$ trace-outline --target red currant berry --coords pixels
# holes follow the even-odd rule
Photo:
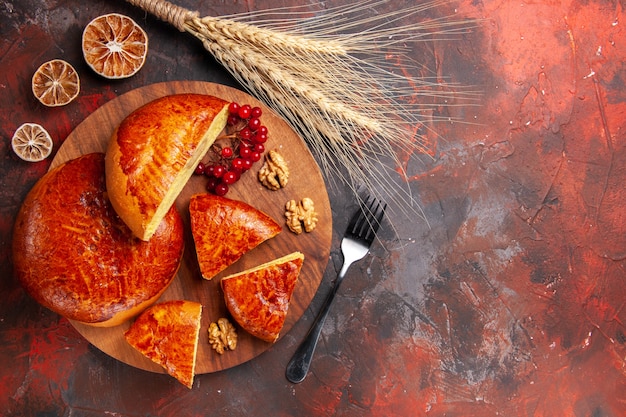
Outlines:
[[[257,144],[261,144],[266,142],[267,140],[267,134],[262,134],[264,133],[257,132],[257,133],[254,138],[255,143]]]
[[[244,159],[242,163],[243,167],[243,171],[247,171],[247,170],[251,169],[254,163],[254,162],[249,159]]]
[[[214,177],[212,177],[207,180],[206,187],[207,191],[212,192],[214,192],[215,189],[218,184],[219,184],[220,180]]]
[[[236,158],[232,161],[231,166],[231,170],[241,172],[243,171],[243,168],[245,159],[241,158]]]
[[[233,149],[230,147],[223,147],[221,151],[221,156],[224,158],[231,158],[233,155]]]
[[[252,153],[251,151],[250,158],[249,158],[252,162],[256,162],[260,160],[261,155],[259,152],[253,151]]]
[[[208,177],[214,177],[214,172],[215,166],[213,165],[206,165],[204,171],[204,175]]]
[[[250,128],[246,127],[244,127],[239,133],[240,138],[244,140],[249,140],[252,135]]]
[[[260,134],[268,135],[268,128],[265,126],[259,126],[258,130],[256,131]]]
[[[253,107],[251,110],[251,117],[256,118],[260,118],[262,115],[262,109],[259,107]]]
[[[248,123],[248,127],[253,131],[257,131],[261,125],[261,122],[259,118],[254,118],[254,117],[250,119]]]
[[[221,178],[226,171],[225,167],[222,165],[215,165],[213,171],[213,176],[217,178]]]
[[[246,104],[245,104],[241,106],[240,107],[237,114],[242,119],[249,119],[251,115],[251,106]]]
[[[250,158],[249,157],[251,153],[251,149],[249,147],[245,146],[246,147],[240,147],[239,152],[240,157],[244,159]]]
[[[237,115],[239,111],[240,107],[240,105],[239,104],[235,102],[231,102],[229,105],[228,110],[231,115]]]
[[[235,171],[227,171],[222,178],[222,180],[225,184],[230,185],[234,184],[240,177],[239,173]]]
[[[203,175],[205,171],[205,166],[201,161],[197,166],[195,170],[194,169],[194,174],[197,175]]]
[[[257,152],[261,154],[265,152],[265,146],[261,143],[256,143],[253,148],[253,151]]]
[[[213,191],[216,195],[221,196],[222,196],[226,195],[229,190],[229,189],[228,185],[222,182],[219,182],[215,187]]]

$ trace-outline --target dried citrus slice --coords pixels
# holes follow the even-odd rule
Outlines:
[[[87,63],[96,73],[110,79],[117,79],[130,77],[140,70],[145,62],[148,48],[148,40],[146,32],[131,18],[117,13],[112,13],[97,17],[87,24],[83,32],[82,41],[82,48],[84,57]]]
[[[41,125],[34,123],[24,123],[16,130],[12,138],[12,147],[14,151],[21,159],[31,162],[37,162],[43,160],[51,154],[53,146],[53,142],[49,134]]]
[[[79,95],[80,87],[80,82],[78,74],[74,68],[66,61],[59,59],[56,59],[43,63],[35,72],[32,79],[32,91],[36,98],[43,104],[50,107],[61,106],[66,105]]]

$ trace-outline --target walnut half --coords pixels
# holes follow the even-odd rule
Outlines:
[[[267,188],[274,191],[283,188],[287,185],[289,174],[289,170],[286,162],[282,156],[275,150],[270,150],[265,157],[265,162],[258,174],[259,181]]]
[[[208,330],[209,336],[209,342],[212,348],[219,354],[223,354],[227,350],[235,350],[237,343],[237,337],[236,330],[232,324],[225,318],[220,318],[216,322],[212,322],[209,326]]]
[[[293,232],[300,235],[303,231],[310,232],[315,228],[318,221],[317,214],[315,211],[313,200],[307,197],[302,199],[298,204],[295,200],[291,200],[286,203],[285,210],[286,223],[289,229]]]

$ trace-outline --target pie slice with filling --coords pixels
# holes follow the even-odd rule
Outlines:
[[[137,318],[124,335],[129,344],[145,356],[163,367],[168,374],[172,376],[191,389],[193,385],[196,358],[201,320],[202,305],[197,302],[182,300],[175,300],[158,303],[147,309]]]
[[[293,292],[304,261],[304,255],[298,251],[245,271],[222,278],[221,284],[227,309],[236,322],[246,331],[256,337],[271,343],[277,340],[284,324]]]
[[[202,277],[209,280],[235,262],[244,254],[265,241],[277,235],[281,230],[281,226],[269,216],[246,203],[207,193],[208,194],[197,194],[191,197],[189,206],[191,226],[196,252]]]

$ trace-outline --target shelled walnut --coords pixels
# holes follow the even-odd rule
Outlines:
[[[223,354],[227,350],[235,350],[237,343],[237,335],[236,330],[232,324],[225,318],[220,318],[216,322],[212,322],[209,326],[208,330],[209,336],[209,342],[212,348],[219,354]]]
[[[317,214],[315,211],[313,200],[307,197],[302,199],[298,204],[295,200],[291,200],[286,203],[285,210],[286,222],[289,229],[296,234],[301,234],[303,231],[310,232],[316,227],[318,221]]]
[[[265,157],[265,162],[258,174],[259,181],[267,188],[274,191],[283,188],[287,185],[289,174],[289,170],[286,162],[282,156],[275,150],[270,150]]]

